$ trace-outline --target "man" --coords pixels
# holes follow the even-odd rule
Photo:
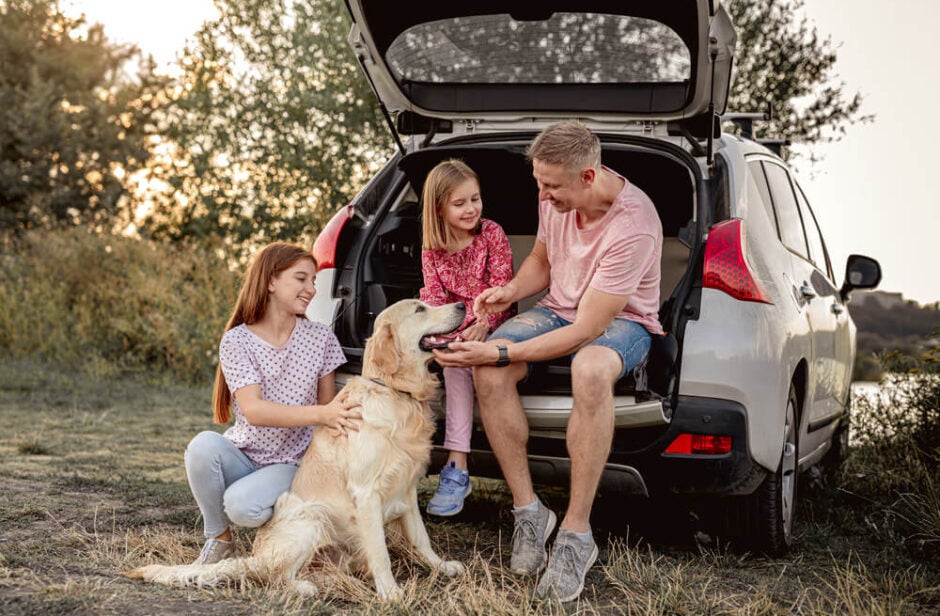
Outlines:
[[[599,480],[609,453],[614,424],[613,387],[616,381],[642,361],[650,348],[651,334],[663,333],[658,318],[662,228],[651,199],[620,175],[601,164],[599,138],[579,122],[567,121],[550,126],[537,136],[527,151],[539,189],[539,228],[534,247],[514,278],[506,286],[487,289],[474,302],[477,316],[504,310],[514,302],[550,288],[534,308],[507,321],[484,342],[456,342],[434,355],[442,366],[475,366],[474,377],[484,428],[513,496],[515,523],[510,568],[517,573],[538,574],[548,564],[536,590],[541,597],[555,595],[564,602],[577,598],[583,589],[585,576],[598,554],[589,519]],[[545,547],[558,518],[534,494],[526,450],[529,428],[515,385],[527,375],[528,364],[571,354],[573,405],[565,438],[571,463],[570,500],[549,558]]]

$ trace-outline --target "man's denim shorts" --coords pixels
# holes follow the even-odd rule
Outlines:
[[[622,361],[621,378],[641,362],[649,351],[651,344],[651,335],[641,324],[627,319],[615,318],[602,335],[585,346],[598,345],[607,347],[618,353]],[[531,309],[506,321],[491,334],[488,339],[504,339],[513,342],[520,342],[560,328],[571,323],[544,306],[536,306]]]

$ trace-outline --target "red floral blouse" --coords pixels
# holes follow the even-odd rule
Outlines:
[[[482,219],[480,232],[467,247],[454,253],[448,253],[446,249],[423,250],[422,255],[424,286],[420,292],[420,299],[431,305],[440,305],[462,301],[467,307],[466,319],[459,329],[463,330],[476,320],[473,310],[474,299],[485,289],[506,284],[512,279],[513,273],[512,253],[508,239],[500,225],[488,219]],[[516,312],[514,308],[490,316],[489,330],[493,331]]]

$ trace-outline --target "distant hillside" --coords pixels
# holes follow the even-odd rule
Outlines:
[[[857,343],[856,378],[863,380],[876,380],[880,374],[878,363],[873,356],[897,350],[909,355],[917,355],[940,344],[940,303],[921,305],[911,300],[904,300],[901,293],[873,292],[853,292],[848,308],[858,329]]]

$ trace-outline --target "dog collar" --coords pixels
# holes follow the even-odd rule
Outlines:
[[[375,383],[385,387],[399,393],[406,395],[412,395],[408,392],[403,390],[393,388],[382,379],[375,377],[370,377],[370,380]]]

